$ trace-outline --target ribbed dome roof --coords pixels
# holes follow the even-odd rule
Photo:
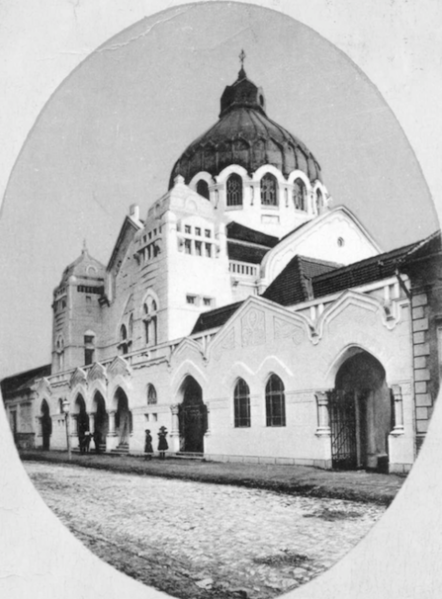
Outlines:
[[[303,171],[312,182],[321,178],[321,168],[313,155],[303,143],[282,127],[267,117],[265,110],[265,98],[262,90],[249,80],[242,67],[235,83],[226,87],[221,98],[221,109],[219,121],[189,146],[175,164],[171,174],[169,189],[172,185],[177,174],[183,176],[187,185],[197,172],[206,171],[213,176],[217,175],[226,167],[232,164],[237,164],[243,167],[251,174],[263,165],[270,164],[276,167],[286,176],[295,169]]]

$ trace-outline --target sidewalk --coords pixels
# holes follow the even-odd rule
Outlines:
[[[265,489],[282,493],[316,497],[324,497],[374,503],[382,505],[389,505],[405,480],[401,475],[370,473],[363,471],[330,471],[301,466],[285,465],[273,465],[238,463],[223,463],[171,458],[164,460],[154,459],[146,462],[142,457],[126,456],[114,456],[103,454],[87,453],[89,454],[73,454],[69,464],[90,468],[126,473],[247,487]],[[29,450],[20,452],[21,459],[57,463],[69,463],[67,452]]]

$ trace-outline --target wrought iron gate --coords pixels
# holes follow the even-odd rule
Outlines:
[[[357,468],[357,421],[355,397],[354,390],[344,391],[334,390],[327,393],[328,397],[331,437],[332,467],[338,469],[353,469]]]

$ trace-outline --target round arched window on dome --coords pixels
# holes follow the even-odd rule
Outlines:
[[[306,209],[306,205],[307,191],[306,186],[303,180],[298,178],[294,181],[293,188],[293,201],[295,209],[305,211]]]
[[[200,179],[197,183],[196,190],[198,194],[205,198],[209,200],[209,188],[208,184],[204,179]]]
[[[234,173],[227,178],[226,189],[227,206],[242,206],[243,202],[243,185],[241,176],[235,173]]]
[[[276,177],[270,173],[266,173],[261,180],[261,205],[266,206],[278,206],[278,186]]]

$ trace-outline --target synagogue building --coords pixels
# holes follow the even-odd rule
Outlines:
[[[93,258],[85,246],[80,256],[65,269],[53,293],[52,364],[2,380],[2,394],[17,446],[65,450],[67,445],[65,418],[69,418],[70,442],[75,449],[85,431],[96,433],[102,452],[142,454],[146,429],[150,430],[155,444],[160,427],[167,427],[168,454],[202,456],[210,460],[312,465],[323,468],[372,469],[394,472],[408,472],[425,435],[438,392],[442,349],[441,233],[385,253],[362,223],[344,206],[333,206],[316,157],[299,139],[269,118],[264,91],[255,85],[241,68],[236,81],[222,92],[218,121],[185,149],[171,170],[168,189],[143,215],[135,204],[130,207],[106,266]]]

